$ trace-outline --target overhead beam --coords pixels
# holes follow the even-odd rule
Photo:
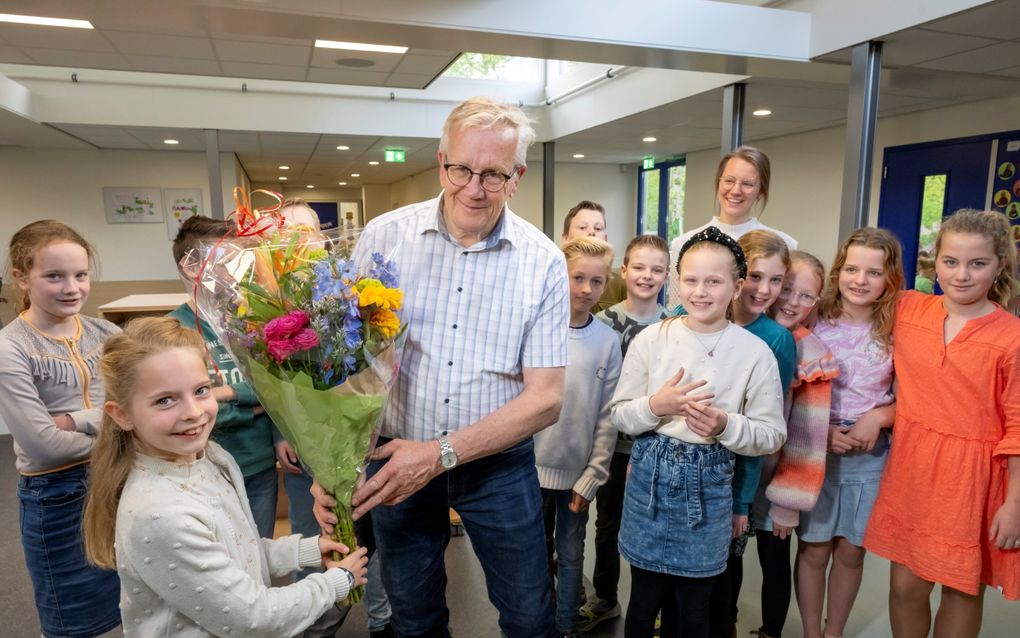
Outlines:
[[[866,42],[853,47],[852,72],[849,95],[842,191],[839,225],[840,242],[855,230],[867,224],[871,184],[872,163],[878,107],[882,44],[878,42]]]
[[[744,115],[746,83],[735,83],[725,86],[723,94],[723,103],[721,141],[721,153],[724,155],[739,146],[743,143]]]
[[[555,142],[546,142],[542,143],[543,157],[543,232],[551,239],[556,241],[554,220],[555,212],[554,204],[555,200]]]

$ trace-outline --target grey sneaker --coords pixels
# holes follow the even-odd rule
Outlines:
[[[579,617],[577,625],[578,631],[587,632],[603,621],[614,618],[619,617],[621,613],[621,608],[618,602],[613,604],[593,596],[579,609]]]

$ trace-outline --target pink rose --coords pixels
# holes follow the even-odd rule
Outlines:
[[[296,350],[302,351],[311,349],[319,345],[319,339],[316,332],[310,328],[305,328],[291,339],[291,342]]]
[[[276,340],[267,342],[267,352],[280,364],[297,350],[294,346],[292,340],[286,339],[281,340]]]
[[[297,310],[275,318],[268,322],[263,329],[263,335],[267,341],[273,341],[291,338],[309,325],[309,317],[305,312]]]

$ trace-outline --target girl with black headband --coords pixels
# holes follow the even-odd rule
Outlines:
[[[614,424],[621,432],[638,436],[633,448],[619,542],[621,553],[632,565],[632,593],[625,626],[626,638],[652,637],[656,614],[666,600],[674,600],[680,611],[680,630],[685,637],[709,636],[708,611],[713,579],[726,568],[731,525],[733,454],[758,455],[771,453],[782,445],[786,435],[778,368],[774,356],[761,340],[728,321],[728,311],[746,276],[745,256],[735,241],[713,227],[692,237],[682,248],[679,269],[682,302],[689,313],[649,327],[632,340],[611,409]]]

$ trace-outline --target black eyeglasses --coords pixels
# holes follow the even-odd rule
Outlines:
[[[492,170],[477,172],[464,165],[447,163],[442,165],[451,183],[457,186],[467,186],[474,175],[478,175],[482,188],[489,192],[498,192],[503,189],[506,184],[516,173],[510,174],[505,174],[501,172]]]

